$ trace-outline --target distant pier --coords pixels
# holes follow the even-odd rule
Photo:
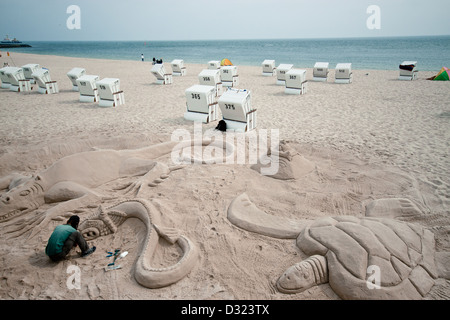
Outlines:
[[[0,48],[12,48],[27,47],[31,47],[31,45],[19,43],[0,43]]]

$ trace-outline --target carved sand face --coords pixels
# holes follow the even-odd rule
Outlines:
[[[44,192],[41,183],[41,179],[38,175],[36,178],[29,181],[24,184],[12,189],[6,193],[0,196],[0,223],[8,221],[38,208],[44,203]]]
[[[92,240],[99,237],[103,234],[105,233],[105,229],[107,229],[107,228],[105,224],[102,220],[91,219],[93,220],[86,220],[81,223],[78,229],[79,231],[82,235],[87,241]]]
[[[312,267],[309,263],[305,262],[301,262],[287,269],[282,276],[278,279],[277,283],[277,287],[280,292],[287,293],[296,293],[301,292],[315,285],[316,285],[314,273]]]

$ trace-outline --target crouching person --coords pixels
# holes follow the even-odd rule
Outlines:
[[[54,230],[48,241],[45,251],[51,260],[56,262],[62,260],[69,254],[70,250],[78,245],[81,250],[81,256],[84,257],[94,252],[96,248],[95,246],[89,248],[88,244],[79,231],[77,231],[78,225],[81,219],[76,215],[70,217],[66,224],[57,226]]]

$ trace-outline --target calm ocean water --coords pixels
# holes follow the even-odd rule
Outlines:
[[[187,63],[194,63],[205,64],[211,60],[229,59],[236,65],[260,66],[265,59],[272,59],[276,61],[276,65],[283,63],[289,63],[298,68],[312,68],[316,62],[321,61],[330,62],[330,67],[341,62],[351,62],[354,69],[370,69],[397,70],[400,63],[406,60],[418,61],[418,70],[429,71],[439,71],[442,66],[450,67],[450,36],[437,36],[433,37],[364,38],[344,39],[296,39],[264,40],[216,40],[194,41],[113,41],[104,42],[100,41],[80,42],[49,42],[29,41],[31,48],[2,49],[3,51],[58,55],[62,56],[127,60],[140,60],[140,55],[144,54],[146,61],[151,61],[153,57],[162,58],[166,63],[176,59],[182,59]]]

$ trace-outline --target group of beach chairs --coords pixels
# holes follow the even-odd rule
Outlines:
[[[123,91],[120,90],[120,80],[117,78],[105,78],[101,80],[98,75],[87,75],[84,68],[73,68],[66,74],[72,82],[72,90],[81,92],[79,100],[83,102],[98,102],[100,106],[117,106],[125,103]],[[54,94],[59,93],[59,89],[57,81],[52,81],[49,70],[40,66],[39,64],[28,64],[21,67],[16,67],[6,66],[0,69],[1,88],[9,89],[18,92],[29,92],[33,90],[33,85],[37,85],[37,92],[43,94]]]
[[[275,60],[264,60],[262,64],[262,76],[276,76],[276,84],[278,85],[285,86],[285,93],[301,95],[306,94],[307,88],[306,70],[295,68],[293,64],[279,64],[276,68]],[[336,66],[335,79],[335,83],[344,84],[351,84],[353,80],[352,63],[338,63]],[[322,82],[328,82],[329,66],[329,62],[317,62],[314,67],[313,72],[313,81]]]
[[[239,84],[239,76],[237,66],[231,65],[222,66],[220,61],[213,60],[208,62],[207,68],[202,70],[198,76],[199,83],[190,87],[185,90],[186,102],[186,111],[183,116],[187,120],[208,123],[220,120],[224,122],[225,126],[222,130],[237,132],[245,132],[250,131],[256,128],[257,120],[257,109],[252,106],[252,96],[249,90],[236,88]],[[221,116],[219,115],[219,109]]]
[[[84,102],[98,102],[100,107],[114,107],[125,104],[124,92],[120,88],[120,78],[106,78],[100,79],[99,75],[88,75],[84,68],[73,68],[66,74],[72,82],[72,90],[80,93],[79,101]]]
[[[256,127],[256,109],[251,106],[251,92],[248,90],[235,88],[239,85],[239,76],[237,66],[231,65],[223,66],[220,61],[209,61],[206,69],[203,69],[198,76],[199,83],[191,86],[185,90],[186,104],[186,111],[184,115],[185,120],[196,121],[204,123],[209,123],[220,120],[225,122],[227,131],[244,132],[252,130]],[[182,59],[176,59],[171,62],[172,73],[168,72],[163,64],[154,64],[150,72],[156,77],[156,84],[164,85],[173,83],[173,76],[186,76],[186,68]],[[219,119],[221,113],[222,119]]]
[[[0,69],[1,88],[10,89],[11,91],[22,92],[27,92],[33,89],[32,85],[35,84],[38,86],[38,92],[44,94],[49,94],[58,93],[59,91],[58,85],[56,81],[52,81],[51,79],[49,70],[45,68],[41,68],[38,64],[28,64],[21,67],[6,66]]]
[[[257,109],[252,106],[250,90],[236,88],[239,84],[239,76],[237,66],[231,65],[222,66],[220,61],[209,61],[206,69],[202,70],[198,76],[199,83],[190,87],[185,90],[186,102],[186,111],[183,116],[187,120],[208,123],[220,120],[219,109],[227,131],[246,132],[255,129],[257,121]],[[120,87],[120,80],[116,78],[105,78],[100,80],[99,75],[88,75],[84,68],[73,68],[67,74],[72,83],[72,90],[80,93],[79,101],[84,102],[98,102],[101,107],[115,107],[125,103],[124,94]],[[32,90],[34,83],[38,86],[38,92],[44,94],[53,94],[59,92],[58,83],[51,80],[49,69],[41,67],[37,64],[28,64],[21,67],[13,67],[7,66],[0,69],[1,88],[6,88],[18,92],[27,92]],[[294,68],[292,64],[281,64],[275,67],[275,60],[264,60],[262,64],[262,76],[276,76],[276,84],[285,86],[285,93],[304,95],[307,91],[306,70]],[[156,84],[171,84],[174,76],[186,76],[186,70],[183,59],[176,59],[171,62],[172,73],[167,73],[163,63],[153,65],[151,72],[156,78]],[[335,70],[335,83],[348,84],[353,82],[352,63],[338,63]],[[418,72],[417,67],[417,61],[404,61],[400,66],[400,80],[416,80]],[[329,62],[316,62],[313,71],[313,81],[327,82],[329,73]]]

